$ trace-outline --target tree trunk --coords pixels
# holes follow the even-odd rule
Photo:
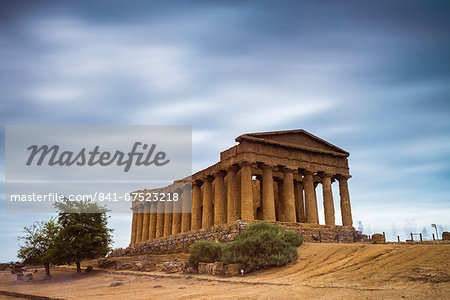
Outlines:
[[[46,277],[51,277],[50,272],[50,267],[49,263],[45,263],[44,265],[45,269]]]
[[[80,262],[78,261],[76,261],[77,273],[81,273],[81,271]]]

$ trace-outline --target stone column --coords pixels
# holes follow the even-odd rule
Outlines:
[[[263,221],[276,221],[275,208],[275,202],[273,185],[273,175],[272,166],[266,165],[262,165],[263,174],[262,179],[262,185],[261,189],[262,191]]]
[[[212,190],[212,182],[213,178],[212,176],[208,176],[204,181],[204,183],[202,189],[202,201],[203,205],[202,220],[202,228],[209,228],[214,225],[213,224],[214,221],[213,216]]]
[[[201,204],[201,188],[200,190],[201,183],[197,181],[196,181],[192,183],[192,204],[191,225],[191,230],[193,231],[197,230],[201,228],[202,211]]]
[[[283,180],[279,178],[277,178],[278,192],[278,200],[277,205],[278,217],[278,221],[283,222],[285,222],[286,218],[285,219],[284,200],[284,193]]]
[[[283,204],[285,220],[287,222],[296,222],[295,202],[294,187],[294,183],[293,174],[294,170],[289,168],[284,168],[283,171],[283,177],[284,205]]]
[[[148,201],[144,202],[144,208],[143,225],[142,242],[146,242],[148,240],[149,236],[149,228],[150,210],[150,202],[146,202]]]
[[[236,176],[237,188],[237,193],[238,197],[236,202],[235,205],[235,212],[236,220],[240,220],[242,219],[241,212],[241,172],[240,167],[239,169]]]
[[[155,238],[156,232],[156,226],[157,216],[156,212],[157,210],[156,205],[157,207],[157,202],[152,202],[154,201],[150,202],[150,208],[149,235],[149,240],[153,240]]]
[[[135,245],[136,243],[137,224],[138,217],[136,212],[134,211],[136,210],[133,206],[132,211],[133,209],[132,218],[132,223],[131,236],[131,240],[130,245]]]
[[[325,224],[334,226],[335,224],[335,217],[334,206],[332,190],[331,183],[331,174],[324,173],[326,174],[322,174],[322,181],[323,199],[323,203],[325,220]]]
[[[182,189],[178,189],[174,192],[178,194],[178,200],[176,201],[173,199],[172,205],[173,209],[172,235],[173,235],[177,234],[181,232],[181,220],[182,214],[181,216],[182,206]]]
[[[170,236],[172,233],[172,228],[173,214],[173,210],[172,208],[173,202],[169,201],[165,201],[165,205],[164,224],[164,237]]]
[[[262,175],[256,175],[256,185],[254,185],[253,192],[254,204],[254,208],[256,208],[254,218],[256,220],[263,220],[263,213],[264,209],[263,200],[263,182]]]
[[[348,175],[342,175],[338,176],[339,185],[340,197],[340,201],[342,220],[343,226],[352,226],[352,217],[350,201],[348,186],[348,179],[352,176]]]
[[[143,227],[143,221],[144,209],[144,205],[141,203],[139,203],[138,206],[138,214],[137,227],[136,240],[136,244],[137,244],[141,243],[142,239]]]
[[[304,174],[304,187],[305,191],[306,209],[306,215],[307,223],[319,224],[318,220],[318,216],[317,201],[315,195],[315,191],[313,179],[313,172],[309,171],[305,171]]]
[[[239,198],[237,186],[237,170],[236,166],[230,166],[227,170],[227,222],[229,223],[233,223],[238,219],[235,212],[236,212],[237,202]]]
[[[186,185],[183,189],[183,191],[181,195],[182,201],[182,207],[181,228],[181,232],[187,232],[190,230],[191,220],[191,213],[188,212],[192,210],[192,208],[189,202],[191,199],[190,195],[191,191],[190,185]]]
[[[294,185],[295,192],[296,208],[296,216],[297,222],[304,223],[306,222],[305,211],[304,204],[303,187],[303,183],[299,182],[295,182]]]
[[[250,221],[254,220],[253,203],[253,197],[252,176],[251,167],[250,163],[246,162],[242,162],[241,165],[241,216],[242,220]]]
[[[226,207],[227,205],[225,197],[224,184],[224,175],[226,175],[222,172],[219,172],[215,174],[214,185],[215,183],[214,198],[214,225],[225,224],[227,220]]]
[[[165,207],[164,205],[165,203],[161,201],[158,201],[157,204],[157,213],[156,232],[156,238],[162,237],[164,234],[164,213]]]

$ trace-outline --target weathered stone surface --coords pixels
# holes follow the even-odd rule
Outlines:
[[[132,262],[133,268],[133,270],[138,271],[139,271],[143,270],[144,266],[141,262]]]
[[[209,263],[199,262],[198,269],[198,274],[205,274],[212,275],[214,269],[215,263]]]
[[[198,274],[207,274],[207,263],[199,262],[198,267]]]
[[[110,260],[106,258],[101,258],[97,260],[97,266],[100,268],[115,268],[117,263],[117,261],[115,260]]]
[[[114,281],[116,282],[112,282],[110,285],[110,287],[114,287],[123,285],[124,283],[120,281]]]
[[[143,265],[143,269],[146,271],[155,271],[157,267],[156,268],[156,263],[147,261]]]
[[[240,270],[239,265],[240,264],[229,264],[224,266],[224,272],[226,276],[235,276],[239,275]]]
[[[373,234],[372,237],[372,244],[383,244],[387,241],[385,241],[385,236],[384,238],[383,234]]]
[[[362,234],[361,239],[362,242],[368,242],[369,240],[369,239],[368,235],[364,234]]]
[[[197,274],[198,272],[197,267],[195,265],[188,262],[185,262],[184,267],[182,272],[188,274]]]
[[[213,266],[212,273],[214,275],[224,275],[224,271],[225,271],[224,267],[224,263],[222,262],[215,262]]]
[[[213,274],[214,263],[207,263],[206,268],[206,274],[210,274],[209,275]]]
[[[442,240],[450,240],[450,232],[443,232],[442,235]]]
[[[119,261],[117,261],[116,266],[116,270],[129,270],[133,269],[133,264],[129,263],[123,263]]]
[[[183,262],[169,261],[167,262],[163,262],[163,264],[161,270],[162,271],[167,273],[171,273],[182,272],[185,266],[185,263]]]

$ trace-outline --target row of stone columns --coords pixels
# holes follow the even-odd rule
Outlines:
[[[132,224],[132,244],[143,242],[180,233],[227,223],[233,223],[238,219],[250,221],[255,219],[253,181],[253,171],[256,167],[262,170],[256,172],[261,182],[260,204],[262,211],[262,220],[269,221],[319,223],[316,193],[315,188],[318,183],[322,183],[324,213],[326,225],[335,225],[334,204],[332,190],[332,182],[335,178],[339,181],[340,201],[343,226],[352,226],[352,220],[350,202],[347,181],[350,176],[322,173],[316,174],[308,170],[302,170],[300,174],[297,168],[281,167],[276,168],[283,176],[274,177],[274,166],[263,164],[251,164],[246,161],[238,165],[233,165],[214,174],[208,175],[204,179],[192,181],[192,197],[187,197],[186,191],[181,191],[182,199],[192,199],[191,213],[181,213],[183,206],[183,201],[173,202],[163,202],[151,203],[158,206],[156,211],[148,204],[141,204],[134,208]],[[274,181],[278,181],[278,199],[277,204],[274,189]]]
[[[187,188],[184,190],[178,189],[176,192],[180,197],[178,201],[162,201],[154,202],[148,201],[138,202],[133,208],[131,244],[137,244],[143,242],[150,241],[156,238],[171,236],[181,232],[187,232],[191,230],[191,213],[186,212],[190,210],[190,195],[188,195],[191,189]],[[184,204],[186,207],[182,208]]]

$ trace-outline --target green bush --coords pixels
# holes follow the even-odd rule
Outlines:
[[[227,244],[223,244],[207,241],[201,241],[197,242],[191,247],[189,261],[195,264],[202,262],[214,262],[221,261],[227,264],[233,263],[237,263],[247,272],[278,266],[282,266],[292,261],[297,255],[297,251],[296,247],[300,246],[302,242],[302,238],[293,232],[287,231],[278,226],[269,224],[264,222],[260,222],[247,227],[241,233],[235,237],[234,241]]]
[[[200,262],[207,262],[207,263],[220,261],[223,245],[221,244],[209,241],[199,241],[194,243],[190,250],[189,262],[197,265]]]
[[[293,260],[297,255],[297,248],[302,242],[302,238],[298,235],[292,232],[286,231],[280,227],[263,222],[249,226],[243,230],[240,235],[236,236],[234,241],[225,245],[222,251],[221,261],[225,263],[238,263],[247,272],[263,269],[276,266],[282,266]]]
[[[247,227],[241,232],[241,234],[235,237],[235,240],[242,240],[246,239],[251,236],[254,236],[255,234],[259,234],[263,232],[270,232],[279,236],[282,240],[290,245],[290,246],[297,247],[301,245],[303,241],[301,237],[297,234],[293,232],[284,230],[284,229],[278,226],[274,225],[264,222],[260,222]]]

